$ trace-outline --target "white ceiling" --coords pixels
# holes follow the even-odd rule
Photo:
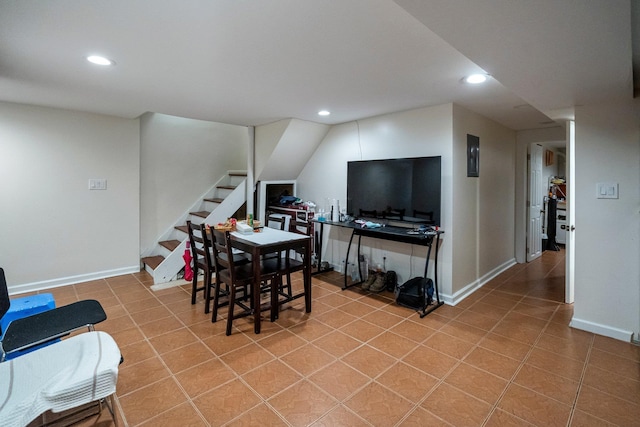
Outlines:
[[[150,1],[138,0],[0,0],[0,100],[47,106],[134,118],[148,111],[240,125],[257,125],[291,117],[330,125],[412,108],[455,102],[516,130],[553,126],[549,118],[561,118],[576,105],[632,95],[632,57],[630,0],[539,0],[535,1],[489,0],[185,0]],[[483,70],[495,77],[482,87],[461,84],[462,76]],[[102,70],[83,59],[94,52],[115,60],[118,65]],[[325,119],[316,114],[322,108],[333,112]]]

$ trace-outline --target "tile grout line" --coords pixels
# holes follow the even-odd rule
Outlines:
[[[486,338],[508,314],[517,312],[514,309],[519,303],[524,302],[527,297],[538,299],[539,298],[534,296],[530,296],[527,294],[519,294],[519,299],[516,301],[514,301],[514,305],[497,321],[489,331],[485,331],[483,337],[478,340],[471,346],[469,351],[464,355],[458,359],[456,364],[448,371],[444,375],[441,380],[437,381],[434,386],[430,389],[426,396],[422,399],[409,411],[405,414],[399,422],[400,423],[407,419],[411,414],[415,412],[420,405],[428,396],[432,394],[434,389],[438,386],[445,382],[448,375],[463,363],[465,358],[468,357],[469,353],[475,349],[481,347],[480,343],[484,341]],[[540,343],[545,333],[549,328],[553,321],[552,321],[558,313],[561,306],[557,305],[554,310],[552,314],[547,318],[546,322],[538,335],[535,340],[532,344],[526,344],[530,347],[521,362],[504,389],[498,400],[487,416],[487,418],[483,421],[483,425],[487,424],[489,419],[494,412],[497,408],[498,403],[503,399],[507,389],[510,384],[515,384],[514,379],[521,371],[526,361],[530,359],[532,353],[535,349],[537,344]],[[579,386],[569,419],[569,423],[571,422],[575,408],[578,396],[580,391],[584,386],[583,381],[585,377],[589,359],[592,354],[594,348],[594,339],[592,335],[588,354],[587,359],[584,363],[583,370],[579,382]],[[167,307],[171,312],[172,316],[176,317],[180,322],[180,324],[190,330],[190,332],[196,336],[198,342],[205,345],[203,339],[199,335],[192,331],[191,330],[190,326],[188,326],[182,318],[177,316],[172,310],[168,308],[167,304],[162,300],[156,297],[160,302],[163,306]],[[386,328],[382,327],[383,331],[374,337],[370,338],[366,341],[362,341],[358,340],[359,344],[357,348],[362,348],[365,344],[369,345],[369,342],[379,336],[388,332],[394,333],[390,328]],[[341,406],[350,412],[353,412],[349,407],[345,406],[342,400],[335,398],[338,403],[325,413],[317,419],[319,420],[323,418],[337,407]],[[214,351],[210,347],[209,349],[214,355],[216,359],[220,360],[222,364],[233,372],[236,378],[238,378],[243,382],[243,378],[233,370],[226,365]],[[447,319],[445,323],[435,330],[441,332],[446,335],[451,335],[449,333],[453,331],[445,332],[441,330],[445,325],[449,324],[457,318],[460,314],[459,314],[454,317]],[[374,382],[377,382],[377,379],[392,367],[388,367],[386,370],[379,374],[374,378],[369,378],[369,380],[365,386]],[[122,307],[125,308],[125,313],[131,318],[132,318],[130,310],[125,307],[122,303],[119,297],[114,293],[114,297],[115,297],[117,301],[120,301]],[[495,291],[504,292],[507,294],[512,295],[511,293],[492,288],[478,301],[486,297]],[[318,321],[331,329],[331,331],[338,331],[345,334],[336,327],[333,326],[320,320]],[[242,416],[246,415],[247,411],[238,414],[231,420],[226,422],[227,424],[242,417]],[[145,341],[150,344],[149,340],[139,327],[138,322],[134,321],[137,328],[143,335],[145,337]],[[403,363],[402,359],[392,356],[394,360],[393,361],[393,366],[399,363]],[[282,415],[272,407],[267,404],[267,408],[268,407],[282,419]],[[252,343],[258,344],[258,346],[266,351],[269,351],[263,347],[259,341],[251,340],[251,344]],[[307,338],[304,338],[305,344],[311,344],[318,347],[318,345],[314,343]],[[384,307],[375,306],[372,312],[377,311],[384,311]],[[171,375],[175,380],[175,374],[171,373],[171,371],[163,360],[162,362],[167,370],[172,374]],[[157,350],[152,346],[155,356],[162,358],[157,352]],[[281,356],[277,356],[269,352],[274,358],[274,360],[279,360]],[[118,400],[119,409],[122,416],[124,416],[122,408]],[[313,373],[302,377],[310,382],[309,378]],[[386,354],[381,348],[372,346],[373,348]],[[427,338],[421,342],[418,342],[417,345],[424,345],[423,343],[430,338]],[[190,397],[188,398],[192,407],[196,406],[195,405]],[[400,321],[415,321],[415,319],[411,320],[409,318],[405,318]],[[78,295],[77,289],[73,288],[77,298],[79,298],[79,293]],[[335,360],[341,360],[341,358],[336,356],[332,355]],[[465,308],[465,311],[477,303],[477,301],[469,307]],[[291,425],[288,421],[284,420],[284,424]],[[265,400],[260,396],[261,402],[266,402],[266,398]],[[290,328],[283,328],[282,331],[288,331]],[[462,391],[466,394],[473,397],[473,396],[463,390]],[[364,322],[371,323],[370,318]],[[396,391],[389,389],[394,393],[399,395]],[[350,396],[357,394],[357,391],[351,394]],[[356,416],[362,419],[358,414],[354,412]],[[545,276],[546,277],[550,275],[549,271]],[[528,314],[518,313],[520,314],[528,316]],[[314,341],[320,339],[320,337],[314,339]],[[136,279],[140,282],[139,278],[137,276]],[[354,298],[353,301],[357,301],[359,300]],[[432,415],[440,419],[441,419],[434,414]],[[364,420],[368,425],[369,421]],[[353,319],[350,323],[358,319]],[[565,340],[565,339],[561,337],[556,337],[559,338]],[[187,293],[187,292],[183,290],[183,293]],[[386,387],[382,383],[381,386]],[[448,424],[447,420],[443,420]],[[339,307],[334,308],[339,310]],[[505,283],[509,281],[506,279]],[[380,325],[373,325],[380,327]],[[318,386],[314,384],[317,389]],[[125,425],[127,425],[126,420],[125,421]],[[344,358],[344,355],[340,356]],[[356,350],[354,349],[349,352]],[[439,351],[434,349],[434,351]],[[284,390],[279,390],[280,392]],[[200,414],[200,415],[202,419],[202,415]],[[519,342],[521,341],[515,340]],[[271,397],[269,396],[267,399]],[[348,399],[349,397],[345,398]]]
[[[580,396],[580,393],[584,384],[583,383],[586,373],[593,348],[595,340],[595,335],[592,335],[590,339],[590,343],[583,367],[574,399],[572,404],[569,418],[567,422],[567,427],[571,425],[577,406],[578,400]]]
[[[186,398],[188,403],[195,409],[195,411],[201,419],[206,425],[210,426],[205,417],[197,407],[182,385],[177,379],[174,374],[166,363],[162,356],[151,342],[149,337],[147,335],[140,327],[137,321],[132,318],[137,328],[144,338],[144,340],[152,349],[155,355],[159,360],[170,375],[159,380],[127,393],[125,396],[144,388],[160,382],[170,377],[177,385]],[[196,336],[181,319],[177,317],[173,311],[169,308],[165,302],[158,297],[154,292],[149,292],[161,305],[170,312],[172,317],[174,317],[201,343],[206,346],[201,340],[200,337]],[[181,405],[182,403],[172,407],[137,425],[139,425],[150,420],[158,417],[168,412]],[[123,306],[131,318],[131,312],[123,305]],[[146,287],[147,286],[138,280],[140,284]],[[216,358],[218,356],[212,352],[212,353]],[[182,291],[187,292],[182,289],[181,286]],[[170,331],[164,333],[170,333]]]
[[[536,339],[531,345],[529,350],[512,376],[507,386],[496,402],[494,410],[497,409],[498,405],[502,400],[505,396],[506,392],[510,385],[515,384],[519,386],[527,389],[535,393],[540,395],[551,399],[557,402],[557,400],[549,397],[527,387],[521,385],[514,382],[515,379],[522,369],[527,362],[531,354],[534,350],[537,344],[552,321],[553,315],[559,310],[560,304],[558,304],[555,309],[553,314],[550,316],[545,325],[541,330]],[[522,419],[514,414],[510,414],[518,419]],[[570,412],[569,420],[571,417],[571,410]],[[544,372],[549,372],[543,369],[542,369]],[[523,420],[527,422],[529,421]]]
[[[472,353],[476,349],[480,347],[480,343],[488,334],[492,332],[495,327],[514,309],[512,308],[502,316],[494,325],[491,329],[487,331],[481,339],[473,345],[465,355],[458,359],[456,363],[445,373],[418,403],[415,407],[420,407],[440,385],[444,384],[447,377],[462,364],[468,355]],[[465,312],[471,308],[474,305],[482,300],[490,294],[486,295],[465,309],[464,311],[448,321],[447,324],[461,316]],[[490,418],[494,411],[496,403],[483,420],[482,425],[483,427]],[[463,390],[461,391],[465,394],[475,399],[483,401]],[[433,415],[439,418],[437,415],[429,411]],[[458,387],[453,386],[455,389],[460,390]],[[463,323],[466,325],[466,322],[460,322]]]

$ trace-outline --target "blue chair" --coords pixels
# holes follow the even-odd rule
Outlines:
[[[55,308],[55,301],[52,293],[42,293],[44,294],[33,295],[24,297],[14,298],[10,299],[10,306],[6,314],[0,320],[0,342],[2,341],[3,333],[12,321],[50,310]],[[58,340],[22,351],[16,351],[6,356],[7,361],[28,352],[33,351],[41,347],[58,341]]]
[[[95,300],[86,300],[13,319],[8,319],[5,327],[4,318],[10,310],[11,306],[4,270],[0,267],[0,321],[2,325],[0,344],[0,362],[35,349],[39,346],[51,343],[75,331],[86,327],[90,331],[94,330],[94,325],[106,320],[107,316],[99,302]]]

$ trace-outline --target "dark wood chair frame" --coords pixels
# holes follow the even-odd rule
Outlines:
[[[206,260],[206,256],[201,224],[195,224],[188,220],[187,225],[190,249],[192,257],[192,268],[193,272],[191,298],[191,305],[196,304],[196,297],[198,292],[203,291],[205,303],[205,314],[209,314],[210,308],[212,280],[214,272],[208,266],[214,264]],[[198,287],[198,280],[200,271],[204,273],[203,286]]]
[[[235,265],[229,231],[211,230],[212,236],[213,257],[215,262],[215,291],[214,300],[219,297],[218,292],[223,282],[229,287],[228,310],[226,336],[232,335],[233,320],[254,314],[254,310],[270,310],[272,322],[277,317],[278,301],[277,291],[281,282],[279,263],[279,259],[267,260],[259,260],[261,273],[259,279],[264,285],[263,289],[269,289],[270,295],[269,304],[264,307],[254,307],[251,288],[254,281],[252,264]],[[234,312],[237,305],[242,309],[241,313]],[[238,294],[239,289],[242,293],[241,299]],[[212,316],[212,321],[216,320]]]
[[[433,211],[426,211],[414,210],[412,215],[416,218],[422,218],[426,219],[429,223],[433,223],[433,219],[434,213]]]
[[[360,209],[359,212],[359,217],[367,217],[376,218],[378,217],[378,213],[377,210],[366,210]]]

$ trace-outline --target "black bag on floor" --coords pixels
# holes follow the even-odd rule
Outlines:
[[[397,286],[395,290],[396,303],[400,305],[415,309],[423,309],[432,303],[434,289],[432,280],[422,277],[414,277],[403,284]]]

